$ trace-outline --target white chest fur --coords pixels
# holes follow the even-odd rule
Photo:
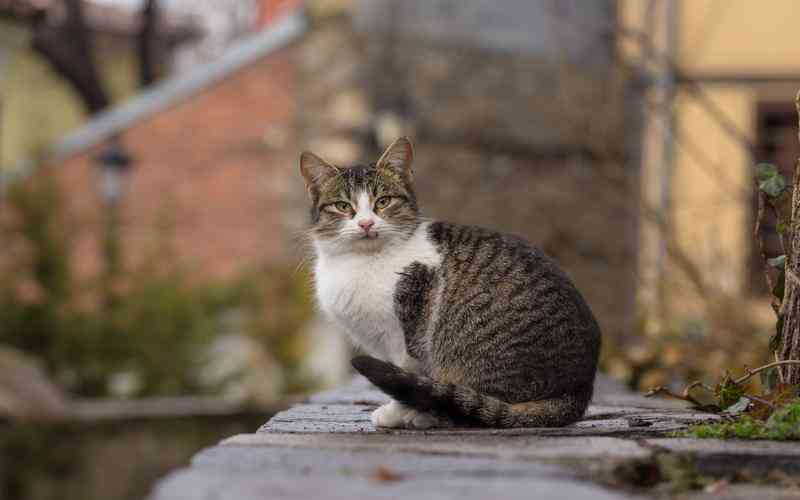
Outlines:
[[[329,256],[318,244],[315,277],[317,297],[322,310],[342,328],[356,344],[369,354],[400,364],[404,362],[406,355],[404,335],[394,310],[394,292],[402,270],[415,261],[435,268],[441,263],[441,257],[428,237],[427,222],[419,226],[412,237],[401,244],[392,245],[378,253],[366,254],[348,253]]]

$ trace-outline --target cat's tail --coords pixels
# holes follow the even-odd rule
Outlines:
[[[468,387],[447,383],[439,383],[427,377],[417,375],[402,369],[395,365],[369,356],[358,356],[352,360],[353,367],[380,389],[397,401],[417,410],[443,413],[457,421],[491,427],[507,428],[516,427],[556,427],[566,425],[581,419],[591,397],[591,387],[582,393],[516,404],[511,404],[490,396],[482,394]]]

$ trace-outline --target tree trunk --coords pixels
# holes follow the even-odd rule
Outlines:
[[[157,35],[158,15],[158,9],[157,0],[146,0],[140,15],[141,23],[138,40],[139,64],[139,71],[140,83],[143,88],[148,86],[155,82],[157,78],[158,66],[158,39]]]
[[[786,265],[785,296],[783,305],[784,313],[784,320],[778,353],[779,360],[800,360],[800,158],[795,167],[793,182],[794,189],[793,191],[790,232],[791,240],[788,258]],[[800,384],[800,365],[788,365],[781,367],[782,380],[787,384],[793,385]],[[800,93],[797,94],[796,105],[800,120]],[[800,140],[800,133],[797,138]]]
[[[65,21],[60,26],[52,27],[48,25],[45,11],[39,11],[31,17],[32,37],[32,48],[48,61],[52,68],[70,84],[82,100],[90,114],[94,114],[109,106],[110,100],[101,82],[95,62],[89,30],[85,18],[81,0],[63,0],[67,15]]]

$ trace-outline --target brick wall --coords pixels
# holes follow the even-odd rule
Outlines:
[[[301,0],[259,0],[259,13],[256,28],[263,28],[272,24],[284,16],[300,7],[304,1]]]
[[[122,228],[124,253],[127,263],[135,265],[146,259],[163,259],[163,248],[172,248],[179,261],[201,277],[232,276],[246,267],[269,265],[284,261],[293,254],[283,218],[286,195],[291,190],[288,175],[293,174],[296,148],[291,125],[295,110],[295,72],[290,50],[284,50],[242,70],[210,88],[173,107],[137,123],[123,133],[122,142],[135,161],[130,172],[129,188],[122,204]],[[75,227],[75,257],[82,275],[95,276],[102,263],[99,254],[104,211],[98,191],[98,178],[93,158],[103,147],[97,147],[55,166],[55,171],[68,197],[69,220]]]

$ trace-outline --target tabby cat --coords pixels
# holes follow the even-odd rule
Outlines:
[[[315,279],[318,304],[366,355],[355,357],[352,366],[393,399],[373,412],[371,421],[379,427],[423,428],[462,425],[505,427],[563,426],[581,418],[591,398],[601,340],[600,329],[580,292],[552,260],[520,238],[480,228],[422,219],[412,183],[413,148],[406,137],[396,140],[375,163],[344,168],[330,164],[308,151],[301,155],[300,166],[311,200],[311,238],[316,254]]]

